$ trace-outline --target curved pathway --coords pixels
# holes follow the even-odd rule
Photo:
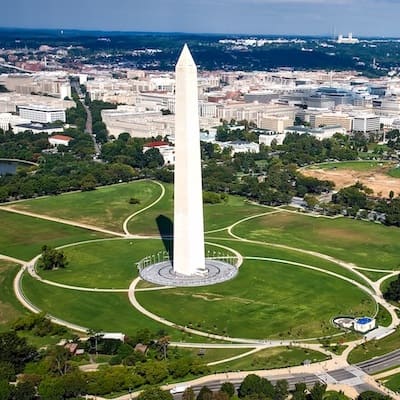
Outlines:
[[[353,264],[345,262],[334,257],[322,253],[296,248],[290,246],[267,242],[252,240],[241,237],[233,233],[234,228],[241,223],[258,217],[256,216],[251,216],[238,221],[228,227],[227,231],[230,236],[239,241],[254,244],[258,244],[295,251],[314,256],[337,264],[354,273],[368,283],[368,285],[374,290],[373,296],[377,304],[379,304],[387,310],[391,314],[392,321],[388,329],[392,329],[396,327],[400,324],[400,319],[394,307],[383,298],[382,293],[378,284],[357,270],[357,266]]]
[[[160,182],[156,181],[150,181],[158,185],[161,189],[161,193],[159,197],[152,203],[144,208],[137,211],[126,218],[123,223],[123,230],[125,234],[126,235],[130,235],[130,233],[128,229],[128,224],[131,219],[147,210],[155,205],[159,202],[161,201],[165,194],[165,187]]]
[[[72,226],[90,230],[99,232],[114,236],[125,237],[125,234],[105,229],[91,225],[77,222],[55,217],[48,216],[27,211],[14,209],[12,206],[1,206],[0,209],[5,211],[23,215],[46,220]]]
[[[348,366],[347,357],[352,349],[365,340],[361,339],[349,343],[347,348],[339,357],[320,347],[322,345],[290,340],[257,340],[241,338],[233,338],[204,332],[178,325],[148,311],[137,302],[134,291],[145,291],[166,289],[169,287],[160,287],[135,289],[141,278],[135,279],[128,289],[90,288],[63,284],[42,279],[35,270],[35,264],[40,255],[27,262],[10,257],[0,255],[0,259],[2,259],[23,265],[14,280],[14,290],[18,299],[26,308],[36,313],[42,311],[26,298],[21,287],[22,274],[27,271],[35,278],[46,284],[68,289],[92,292],[128,292],[129,300],[136,309],[148,317],[170,327],[200,336],[231,343],[209,344],[202,343],[198,344],[173,343],[178,346],[203,347],[211,346],[217,348],[237,348],[250,347],[251,350],[235,356],[209,363],[209,366],[245,357],[265,348],[281,346],[298,346],[311,348],[332,356],[331,360],[305,367],[293,367],[286,370],[301,373],[315,371],[326,371]],[[232,239],[215,238],[219,240],[235,240],[255,244],[266,245],[300,252],[330,261],[343,267],[360,277],[369,287],[349,278],[325,269],[295,262],[264,257],[244,257],[248,259],[279,262],[316,270],[346,281],[358,287],[373,297],[376,302],[386,308],[392,317],[391,328],[399,324],[399,319],[394,308],[383,299],[380,287],[382,282],[392,276],[396,275],[399,271],[391,271],[361,268],[353,264],[347,263],[325,254],[274,243],[260,242],[243,238],[233,233],[233,229],[238,225],[246,221],[278,212],[292,212],[288,210],[275,208],[274,211],[259,214],[244,218],[227,227],[210,231],[205,233],[221,232],[226,230]],[[157,204],[165,196],[165,188],[160,182],[154,182],[161,187],[161,194],[153,203],[127,217],[124,221],[123,226],[124,233],[115,232],[89,225],[52,217],[45,216],[25,211],[15,210],[8,206],[0,207],[4,210],[61,223],[108,234],[114,238],[92,240],[59,246],[63,248],[96,241],[107,240],[115,240],[122,237],[126,239],[130,238],[145,239],[155,238],[155,236],[147,236],[131,235],[128,229],[128,224],[132,218]],[[49,315],[52,321],[77,331],[86,332],[87,328],[79,326]],[[361,273],[357,269],[377,272],[388,273],[377,281],[373,281]],[[239,252],[233,251],[238,258],[239,266],[243,261],[243,257]],[[277,374],[282,370],[274,370],[267,373]],[[217,245],[227,250],[232,251],[228,246]],[[261,376],[268,371],[261,371]]]

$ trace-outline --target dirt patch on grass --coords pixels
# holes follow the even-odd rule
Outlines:
[[[338,190],[344,187],[352,185],[359,181],[373,190],[375,196],[388,197],[391,190],[393,190],[396,195],[400,193],[400,179],[394,178],[387,175],[381,169],[374,171],[357,171],[350,169],[336,169],[332,170],[318,169],[306,169],[302,170],[302,173],[307,176],[314,177],[323,180],[330,180],[334,182],[336,186],[335,189]]]
[[[211,294],[207,293],[202,293],[204,294],[193,294],[192,297],[195,298],[199,298],[208,301],[219,301],[223,299],[223,297],[221,296]]]
[[[340,239],[340,242],[364,243],[368,238],[367,234],[366,236],[355,234],[355,232],[350,230],[335,228],[321,227],[317,227],[314,234],[318,237],[324,238],[324,240],[329,239],[335,240]]]

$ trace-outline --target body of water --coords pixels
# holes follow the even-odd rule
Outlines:
[[[13,161],[0,161],[0,175],[11,174],[16,174],[17,168],[20,167],[30,167],[30,164],[26,164],[21,162]]]

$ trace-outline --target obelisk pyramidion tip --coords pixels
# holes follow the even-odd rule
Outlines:
[[[191,67],[196,68],[196,65],[194,61],[188,46],[185,44],[182,50],[175,68],[186,67]]]

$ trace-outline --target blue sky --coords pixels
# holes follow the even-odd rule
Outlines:
[[[71,28],[80,29],[140,31],[169,31],[223,33],[283,34],[298,34],[315,35],[352,32],[357,36],[400,36],[400,32],[398,20],[400,16],[400,0],[11,0],[3,7],[0,16],[0,27],[22,27],[67,29]]]

